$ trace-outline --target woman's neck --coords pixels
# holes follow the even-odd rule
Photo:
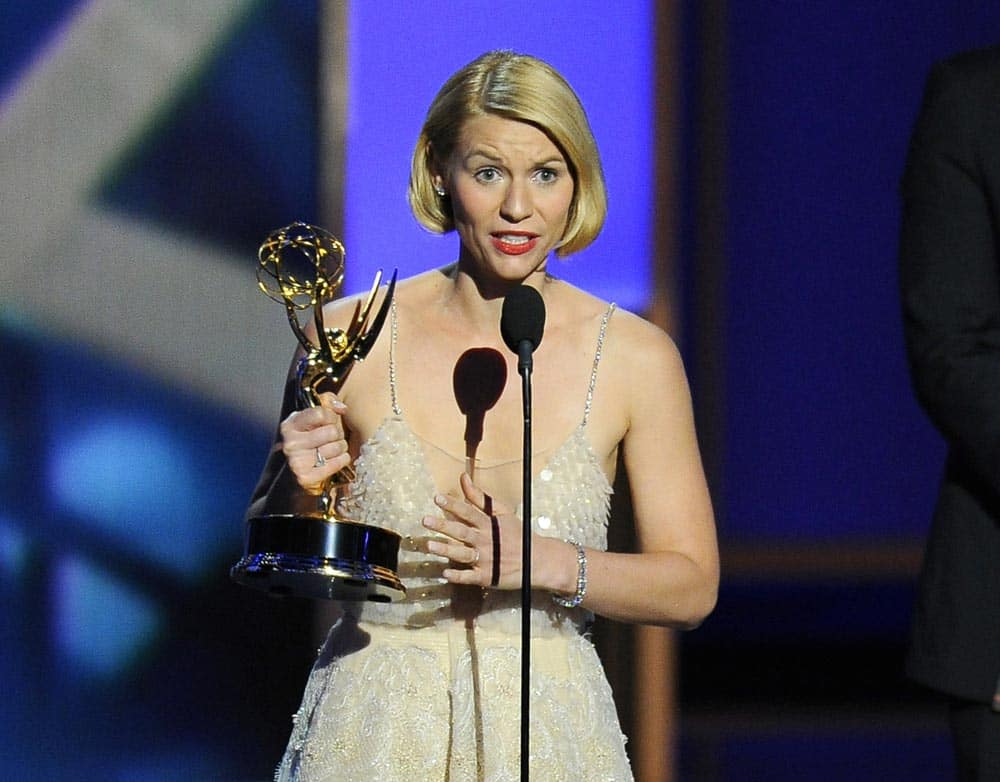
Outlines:
[[[487,280],[470,272],[459,262],[443,270],[445,278],[441,291],[441,301],[442,307],[475,329],[495,329],[500,317],[504,298],[511,290],[520,285],[528,285],[535,288],[544,298],[549,287],[554,280],[547,275],[544,269],[537,270],[522,281],[515,281],[495,279]]]

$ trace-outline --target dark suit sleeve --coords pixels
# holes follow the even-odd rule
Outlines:
[[[983,149],[1000,143],[999,128],[994,127],[995,76],[993,82],[944,62],[932,70],[912,138],[902,184],[903,213],[900,248],[900,275],[905,334],[912,379],[919,400],[952,449],[994,491],[1000,494],[1000,286],[994,216]]]

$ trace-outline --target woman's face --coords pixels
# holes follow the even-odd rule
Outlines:
[[[438,178],[450,195],[455,224],[462,243],[460,263],[483,282],[519,283],[535,272],[544,271],[547,257],[563,237],[574,192],[574,182],[563,154],[545,133],[529,124],[492,115],[471,118],[464,124],[455,148]]]

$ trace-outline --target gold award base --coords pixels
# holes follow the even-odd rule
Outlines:
[[[400,536],[392,531],[347,520],[286,514],[275,514],[251,518],[246,525],[245,556],[230,570],[231,579],[242,585],[263,590],[273,595],[352,601],[392,602],[405,596],[405,588],[396,574]]]

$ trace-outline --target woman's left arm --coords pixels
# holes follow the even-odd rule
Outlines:
[[[683,629],[697,626],[714,609],[719,579],[719,565],[714,518],[695,433],[690,395],[682,362],[674,344],[662,331],[634,316],[621,313],[622,326],[614,341],[624,353],[606,356],[602,369],[615,380],[601,388],[601,406],[621,416],[610,429],[624,433],[620,442],[630,486],[639,553],[613,553],[585,548],[585,579],[578,548],[572,543],[534,533],[532,540],[532,587],[572,601],[585,591],[581,605],[597,614],[621,621],[669,626]],[[491,499],[465,475],[461,477],[464,497],[440,496],[436,498],[444,517],[426,516],[423,525],[446,538],[428,543],[429,552],[450,558],[458,567],[445,569],[442,575],[450,582],[506,589],[521,587],[520,522],[509,509],[496,504],[495,515]]]
[[[582,605],[596,613],[620,621],[654,624],[686,629],[699,625],[715,607],[719,578],[719,559],[713,511],[696,437],[690,393],[682,361],[674,343],[662,331],[637,318],[625,316],[625,334],[619,334],[616,344],[628,351],[615,362],[618,381],[612,391],[628,415],[621,447],[631,493],[639,553],[627,554],[587,550],[587,589]],[[576,553],[573,547],[556,540],[549,555],[561,563],[562,594],[571,595],[575,590]],[[571,580],[566,584],[566,561]]]

